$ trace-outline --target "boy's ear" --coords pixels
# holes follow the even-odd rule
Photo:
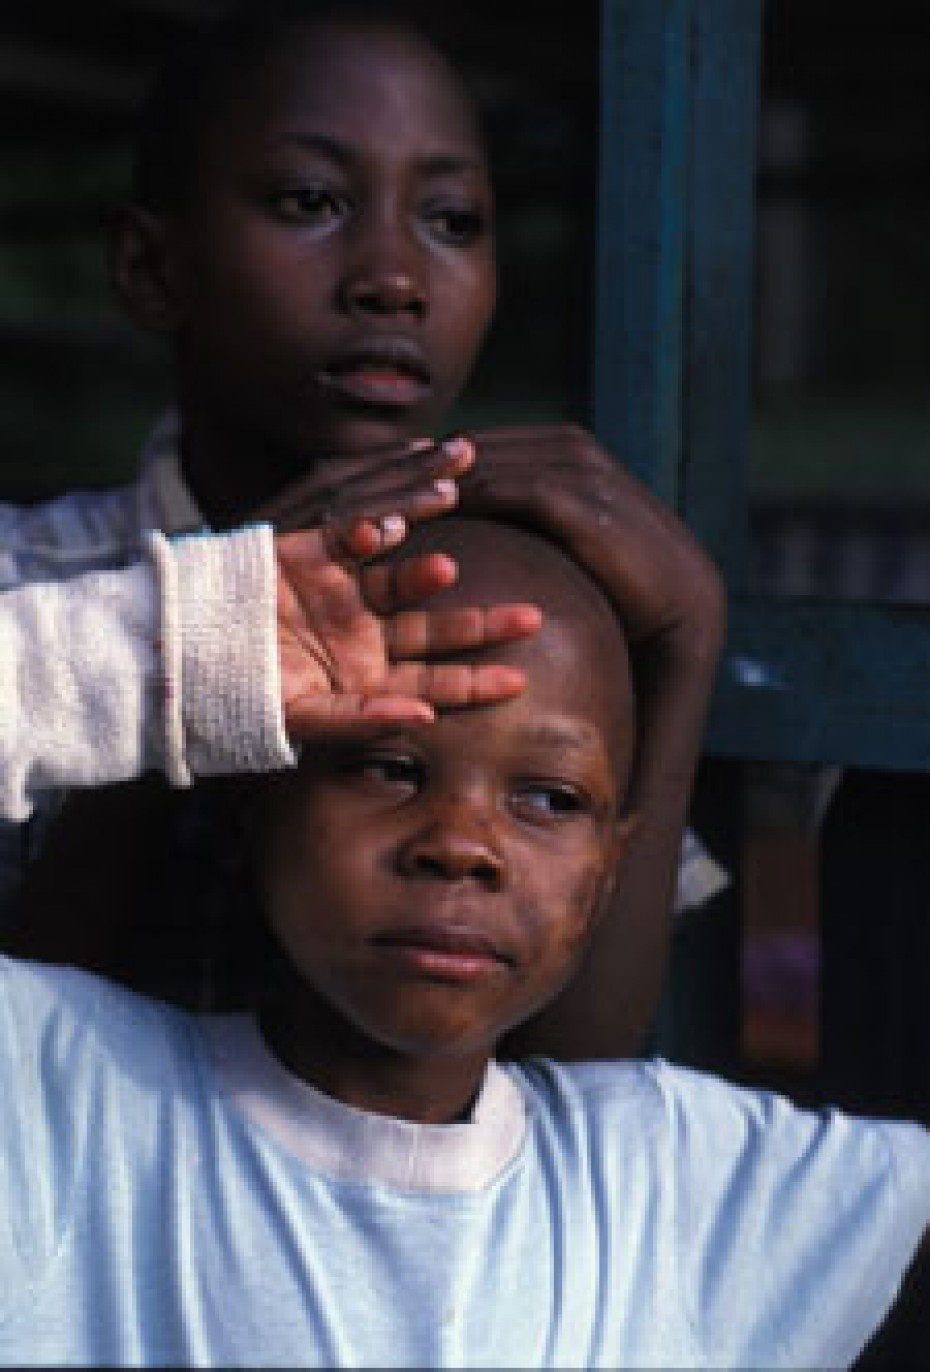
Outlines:
[[[599,899],[602,911],[607,907],[622,873],[628,848],[640,826],[640,815],[634,811],[619,815],[615,821],[610,847],[607,877]]]
[[[640,827],[640,816],[638,812],[628,812],[618,817],[615,822],[612,843],[612,856],[614,873],[618,873],[622,868],[626,852],[631,841]]]
[[[114,220],[109,240],[109,268],[112,285],[123,308],[134,323],[149,332],[164,334],[174,331],[180,321],[180,304],[168,226],[162,217],[132,204],[121,207]]]

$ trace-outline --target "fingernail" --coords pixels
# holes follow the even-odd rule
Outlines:
[[[474,452],[474,446],[470,440],[463,436],[456,436],[445,441],[442,446],[445,452],[451,456],[458,457],[473,456]]]
[[[457,498],[457,486],[454,480],[444,478],[436,480],[433,484],[433,489],[436,495],[445,500],[453,500]]]
[[[409,444],[408,451],[412,453],[418,453],[427,451],[432,449],[436,446],[434,440],[427,438],[414,440]]]
[[[390,543],[398,542],[403,538],[406,531],[406,521],[401,515],[387,515],[380,520],[380,527],[383,541]]]

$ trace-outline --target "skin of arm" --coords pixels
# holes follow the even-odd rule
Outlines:
[[[638,1051],[653,1016],[665,968],[681,843],[706,712],[725,635],[725,593],[720,575],[678,518],[616,462],[589,434],[572,426],[487,431],[472,435],[480,460],[462,485],[462,509],[532,524],[562,544],[603,587],[623,621],[631,647],[638,701],[638,750],[628,807],[638,815],[638,828],[629,846],[612,909],[602,923],[585,964],[559,999],[506,1044],[507,1051],[547,1053],[564,1058],[617,1057]]]

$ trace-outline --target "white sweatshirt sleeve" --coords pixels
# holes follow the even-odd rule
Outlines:
[[[22,822],[30,815],[37,794],[47,788],[91,786],[129,778],[150,767],[164,770],[173,785],[188,785],[195,775],[271,770],[293,764],[282,714],[275,607],[276,584],[273,539],[270,528],[261,526],[222,535],[202,535],[170,540],[158,533],[149,536],[149,558],[124,571],[88,574],[60,582],[28,584],[0,595],[0,817]]]

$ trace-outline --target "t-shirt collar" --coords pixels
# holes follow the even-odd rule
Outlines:
[[[492,1183],[519,1152],[526,1132],[525,1104],[521,1092],[508,1074],[495,1062],[490,1063],[469,1120],[450,1124],[422,1124],[367,1112],[329,1097],[289,1072],[269,1050],[251,1014],[205,1016],[201,1022],[212,1064],[224,1095],[255,1129],[273,1138],[279,1146],[314,1170],[338,1179],[429,1193],[464,1193],[478,1191]]]

